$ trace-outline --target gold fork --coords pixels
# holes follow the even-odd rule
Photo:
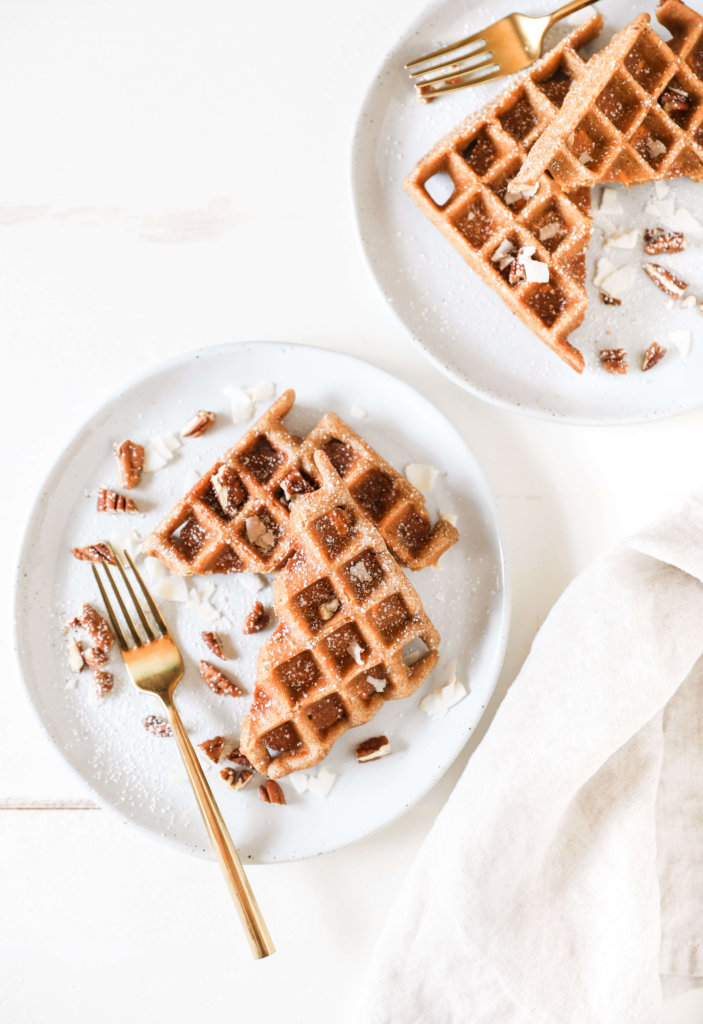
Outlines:
[[[422,100],[429,100],[439,95],[488,82],[526,68],[541,56],[546,33],[556,22],[594,2],[594,0],[572,0],[553,14],[535,17],[512,13],[477,33],[427,54],[406,64],[406,69],[414,69],[439,57],[451,57],[443,62],[410,72]],[[469,52],[458,57],[458,52],[468,48]],[[434,77],[422,78],[426,74]],[[434,75],[438,70],[444,73]]]
[[[159,697],[163,704],[176,739],[202,816],[255,958],[265,957],[276,951],[237,852],[173,701],[173,693],[184,672],[183,662],[179,651],[158,608],[128,552],[123,552],[142,592],[158,633],[157,637],[118,557],[112,552],[117,567],[134,606],[147,639],[142,639],[131,617],[107,563],[102,564],[135,646],[129,645],[95,565],[92,568],[128,672],[135,686],[142,691]]]

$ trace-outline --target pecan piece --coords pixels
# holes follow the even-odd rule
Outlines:
[[[204,680],[211,690],[218,695],[243,696],[243,691],[223,673],[218,669],[202,659],[199,663],[201,675]]]
[[[384,735],[380,735],[359,743],[355,749],[357,760],[362,763],[378,759],[391,753],[391,748],[388,738]]]
[[[118,466],[120,482],[124,488],[131,489],[139,483],[141,476],[144,459],[144,447],[127,439],[119,444],[115,444],[114,451]]]
[[[269,615],[267,610],[261,602],[257,601],[252,608],[243,625],[243,634],[252,634],[260,632],[267,626]]]
[[[302,472],[296,469],[291,471],[281,482],[281,489],[285,498],[285,502],[288,506],[297,496],[311,492],[315,489],[313,484],[304,476]]]
[[[604,367],[609,373],[616,374],[626,374],[628,367],[627,355],[625,349],[619,348],[617,349],[605,349],[600,351],[600,358]]]
[[[211,478],[211,484],[221,508],[225,515],[232,517],[246,500],[247,493],[239,477],[233,468],[224,463]]]
[[[116,560],[112,552],[107,544],[100,542],[88,546],[72,548],[72,554],[76,559],[94,562],[104,562],[112,565],[116,565]]]
[[[286,804],[285,796],[279,784],[274,780],[268,780],[265,784],[259,786],[259,796],[261,800],[268,803],[272,803],[282,805]]]
[[[227,660],[224,654],[220,640],[217,634],[211,631],[203,631],[201,634],[201,638],[210,651],[218,658],[223,660]]]
[[[245,755],[241,751],[239,747],[235,747],[226,757],[226,759],[243,767],[253,771],[254,770],[253,766]]]
[[[621,300],[608,294],[607,292],[601,291],[600,294],[601,301],[606,305],[619,306],[622,304]]]
[[[69,624],[74,628],[82,628],[89,634],[95,647],[105,652],[109,651],[114,643],[114,639],[109,626],[105,619],[89,604],[84,604],[81,610],[81,614]]]
[[[98,490],[97,499],[97,511],[100,513],[106,512],[127,513],[137,513],[136,505],[132,499],[110,489],[102,488]]]
[[[663,229],[648,229],[644,231],[644,251],[648,254],[671,253],[679,252],[685,250],[685,237],[683,232],[673,231],[667,231]]]
[[[212,762],[218,763],[225,749],[226,741],[224,736],[219,735],[202,742],[198,745]]]
[[[654,283],[666,294],[672,298],[677,299],[683,294],[688,286],[687,282],[682,280],[665,267],[655,263],[644,263],[643,269]]]
[[[170,737],[172,734],[172,729],[169,723],[162,717],[152,714],[143,719],[143,725],[145,729],[153,735],[161,738]]]
[[[662,93],[659,102],[665,112],[670,115],[682,112],[687,112],[690,108],[690,96],[686,91],[669,85]]]
[[[318,607],[317,616],[324,622],[329,621],[339,609],[340,605],[340,601],[336,598],[322,604]]]
[[[82,657],[85,664],[92,669],[98,669],[107,664],[108,658],[106,651],[98,647],[91,647],[82,652]]]
[[[112,690],[114,683],[113,675],[109,672],[103,671],[98,669],[93,672],[93,677],[95,684],[96,692],[99,697],[104,697]]]
[[[643,371],[647,371],[657,364],[665,355],[667,351],[666,349],[661,347],[657,342],[653,342],[646,351],[643,358],[642,369]]]
[[[185,425],[181,430],[181,437],[199,437],[212,425],[215,419],[215,413],[210,411],[203,410],[199,410]]]
[[[236,791],[243,789],[249,783],[253,777],[253,772],[249,770],[245,770],[238,772],[234,768],[226,767],[219,772],[224,781]]]

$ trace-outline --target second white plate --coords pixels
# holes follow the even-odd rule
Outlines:
[[[386,299],[428,357],[459,385],[496,404],[536,416],[592,424],[611,424],[650,420],[696,408],[703,402],[703,327],[699,310],[676,307],[638,270],[637,285],[618,309],[602,305],[592,283],[596,258],[602,254],[603,233],[596,227],[588,255],[589,309],[584,323],[570,338],[587,359],[583,376],[568,368],[510,312],[496,293],[479,279],[406,195],[401,183],[421,157],[453,126],[506,88],[507,79],[460,92],[426,105],[418,101],[402,65],[423,52],[472,33],[515,9],[514,0],[480,4],[472,0],[440,0],[428,6],[387,55],[369,90],[358,119],[352,154],[353,195],[362,245],[372,272]],[[624,212],[614,220],[615,231],[657,226],[643,208],[655,192],[650,184],[630,191],[618,188]],[[703,298],[702,235],[688,237],[687,252],[662,259],[690,284],[690,291]],[[601,10],[606,22],[598,46],[635,15],[630,0],[612,0]],[[632,367],[626,377],[607,374],[599,363],[600,348],[625,347]],[[700,219],[701,186],[677,179],[670,195]],[[670,349],[665,359],[648,373],[639,370],[643,352],[653,340]],[[669,332],[676,329],[691,330],[694,346],[686,361],[668,342]],[[615,265],[643,262],[641,243],[636,251],[606,251]],[[523,0],[518,9],[529,14],[545,14],[544,0]],[[649,11],[655,26],[654,3],[645,1],[637,8]],[[600,190],[595,189],[594,206],[598,206]]]
[[[443,510],[456,512],[462,540],[442,557],[442,569],[412,574],[413,581],[442,637],[440,665],[416,696],[387,704],[371,723],[340,739],[324,764],[339,776],[329,799],[297,794],[285,778],[286,808],[261,803],[254,785],[238,794],[227,788],[212,765],[211,783],[238,848],[252,862],[291,860],[340,847],[386,824],[409,808],[437,781],[462,748],[489,701],[502,660],[508,621],[508,601],[500,540],[492,498],[479,467],[456,431],[430,403],[402,382],[361,361],[331,352],[300,346],[250,343],[207,348],[149,371],[101,408],[70,441],[44,484],[29,521],[19,563],[16,603],[18,657],[29,696],[54,744],[104,805],[146,832],[192,852],[209,853],[206,837],[174,742],[147,735],[141,721],[160,704],[132,688],[116,653],[110,656],[117,686],[100,705],[93,699],[88,671],[81,674],[72,689],[61,626],[86,602],[100,601],[89,567],[71,557],[70,547],[112,537],[115,530],[134,526],[143,537],[186,490],[193,472],[203,473],[248,425],[233,426],[223,388],[274,381],[278,391],[294,386],[298,402],[287,422],[303,434],[329,409],[348,419],[352,406],[362,406],[368,415],[350,422],[398,468],[412,461],[432,463],[442,474],[427,502],[433,515]],[[222,732],[235,740],[249,699],[217,698],[201,681],[196,661],[208,655],[199,636],[203,629],[215,629],[230,639],[238,656],[224,666],[251,693],[258,647],[267,634],[242,636],[242,622],[257,596],[270,605],[270,586],[255,596],[250,576],[209,577],[217,586],[212,600],[222,615],[208,626],[187,605],[162,602],[163,611],[184,655],[186,674],[175,697],[194,743]],[[144,514],[138,518],[101,516],[95,512],[96,489],[116,485],[112,443],[129,437],[140,442],[165,431],[177,431],[199,407],[215,410],[218,423],[201,438],[188,440],[171,463],[145,478],[133,495]],[[442,683],[448,661],[458,659],[458,676],[468,684],[470,694],[441,720],[430,720],[418,707],[422,695]],[[377,763],[358,765],[352,748],[363,739],[386,732],[394,753]],[[206,580],[188,581],[190,590],[198,590]]]

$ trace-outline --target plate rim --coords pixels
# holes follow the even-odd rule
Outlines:
[[[473,461],[491,514],[495,538],[496,568],[499,574],[501,598],[496,640],[488,672],[490,681],[481,715],[471,727],[453,757],[436,774],[430,773],[426,785],[420,787],[410,802],[399,804],[391,817],[347,842],[336,843],[324,849],[296,857],[281,857],[264,860],[248,861],[249,866],[289,863],[306,860],[348,847],[390,826],[420,802],[444,776],[463,751],[484,715],[495,692],[505,658],[512,617],[512,577],[506,556],[503,519],[480,462],[451,420],[423,394],[396,375],[358,356],[304,343],[286,341],[241,339],[199,347],[158,362],[131,376],[108,394],[97,401],[79,423],[62,435],[31,497],[28,514],[16,547],[16,562],[12,580],[12,647],[14,662],[24,696],[40,729],[61,761],[99,807],[142,835],[187,855],[194,855],[204,860],[213,861],[214,855],[209,847],[202,849],[173,835],[162,833],[126,816],[94,787],[92,783],[71,760],[41,713],[37,687],[29,682],[23,659],[20,633],[23,611],[20,607],[20,597],[27,574],[25,563],[40,510],[51,479],[67,449],[107,405],[116,403],[124,393],[145,382],[153,374],[162,372],[201,355],[236,351],[239,347],[264,345],[286,350],[300,349],[318,353],[322,352],[358,363],[400,384],[414,393],[420,401],[430,405],[457,437]]]
[[[683,408],[670,408],[663,411],[654,410],[646,413],[591,415],[562,413],[537,406],[525,406],[518,401],[507,399],[496,391],[476,384],[447,364],[411,329],[386,290],[375,268],[362,226],[361,211],[363,193],[360,167],[364,162],[361,157],[368,114],[392,57],[400,47],[429,18],[452,0],[430,0],[416,14],[385,51],[377,65],[364,92],[352,127],[348,166],[348,180],[357,244],[368,272],[387,307],[412,343],[442,375],[464,390],[485,402],[507,411],[538,420],[576,426],[604,427],[625,426],[666,420],[700,409],[703,405],[703,393],[699,402]],[[467,0],[475,6],[479,0]],[[504,76],[513,79],[517,76]]]

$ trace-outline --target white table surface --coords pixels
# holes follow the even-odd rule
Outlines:
[[[247,4],[83,0],[5,0],[0,9],[0,133],[3,143],[0,219],[0,337],[3,350],[0,502],[6,538],[2,579],[11,581],[18,539],[32,493],[60,443],[97,404],[145,364],[216,341],[259,338],[299,341],[357,354],[407,380],[445,410],[478,456],[497,498],[514,582],[514,620],[500,685],[477,741],[528,650],[536,629],[568,581],[605,545],[637,527],[701,480],[696,467],[703,411],[656,424],[615,429],[568,427],[518,417],[483,404],[444,380],[412,346],[380,298],[362,260],[353,225],[347,174],[350,134],[363,89],[384,51],[419,6],[405,0]],[[307,862],[250,870],[279,951],[269,962],[252,963],[216,867],[154,844],[99,811],[39,734],[11,667],[0,717],[0,1017],[4,1024],[169,1021],[177,1024],[205,1018],[324,1023],[340,1020],[403,876],[470,754],[468,749],[434,791],[394,826],[345,850]],[[668,1021],[679,1024],[703,1020],[700,992],[669,1003]],[[2,587],[3,622],[9,622],[11,589]],[[2,636],[3,661],[12,665],[8,631]]]

